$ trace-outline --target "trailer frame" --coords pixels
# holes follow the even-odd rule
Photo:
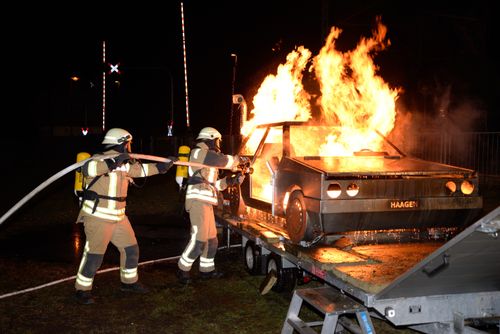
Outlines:
[[[245,251],[252,243],[258,249],[254,273],[266,273],[266,263],[272,258],[279,258],[281,269],[288,275],[288,279],[296,279],[297,273],[304,272],[322,281],[327,285],[352,298],[368,309],[373,317],[383,319],[397,326],[402,326],[426,333],[487,333],[480,328],[486,323],[500,326],[500,206],[462,231],[379,291],[370,292],[347,281],[334,270],[324,270],[316,259],[309,258],[302,253],[298,256],[295,252],[296,245],[272,230],[268,232],[246,228],[247,221],[242,216],[236,217],[225,211],[216,210],[216,220],[219,225],[227,229],[227,240],[229,248],[231,231],[242,237],[241,247]],[[294,286],[282,281],[283,287]]]

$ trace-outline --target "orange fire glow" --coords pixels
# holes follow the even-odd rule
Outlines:
[[[276,75],[269,75],[265,78],[260,87],[257,94],[253,99],[254,108],[251,112],[252,119],[244,124],[241,130],[242,135],[247,136],[257,125],[261,124],[295,120],[307,121],[311,118],[310,105],[310,96],[304,89],[302,84],[303,72],[311,56],[311,51],[301,46],[287,55],[286,64],[279,65]]]

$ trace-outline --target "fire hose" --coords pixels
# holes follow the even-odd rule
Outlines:
[[[15,212],[39,192],[66,174],[82,166],[88,161],[93,160],[102,160],[117,157],[120,153],[115,154],[109,154],[95,155],[91,157],[73,164],[65,168],[52,176],[38,186],[20,200],[0,218],[0,225],[6,220]],[[129,154],[132,159],[142,160],[148,160],[160,162],[170,162],[171,160],[163,157],[141,154],[131,153]],[[173,164],[185,166],[200,167],[200,168],[207,167],[212,167],[200,163],[180,161],[175,161]]]

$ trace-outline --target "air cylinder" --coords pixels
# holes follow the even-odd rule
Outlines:
[[[77,168],[75,172],[74,193],[80,198],[83,191],[84,183],[84,178],[80,168]],[[79,152],[77,155],[77,162],[83,161],[84,160],[90,158],[90,154],[86,152]]]
[[[178,187],[182,188],[189,175],[188,174],[188,166],[185,166],[177,165],[176,174],[176,183],[180,186]],[[178,153],[178,157],[179,161],[189,162],[190,151],[190,147],[184,145],[179,147]]]

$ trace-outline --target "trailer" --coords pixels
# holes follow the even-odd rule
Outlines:
[[[311,329],[319,325],[323,326],[321,333],[334,333],[344,329],[364,333],[374,333],[370,317],[380,318],[394,325],[427,333],[474,333],[487,332],[485,328],[498,327],[500,316],[500,206],[467,227],[447,236],[447,230],[431,230],[424,238],[416,231],[395,231],[390,234],[362,233],[347,235],[307,247],[291,242],[277,217],[248,207],[244,213],[236,216],[225,206],[215,211],[217,223],[227,230],[227,242],[229,246],[232,233],[241,236],[241,243],[245,264],[249,273],[274,278],[272,288],[276,291],[292,290],[294,294],[281,333],[317,333]],[[326,316],[322,322],[308,323],[299,318],[299,313],[304,300]],[[324,283],[320,288],[297,288],[297,282],[304,282],[308,276]],[[354,314],[359,323],[353,325],[347,314]]]

